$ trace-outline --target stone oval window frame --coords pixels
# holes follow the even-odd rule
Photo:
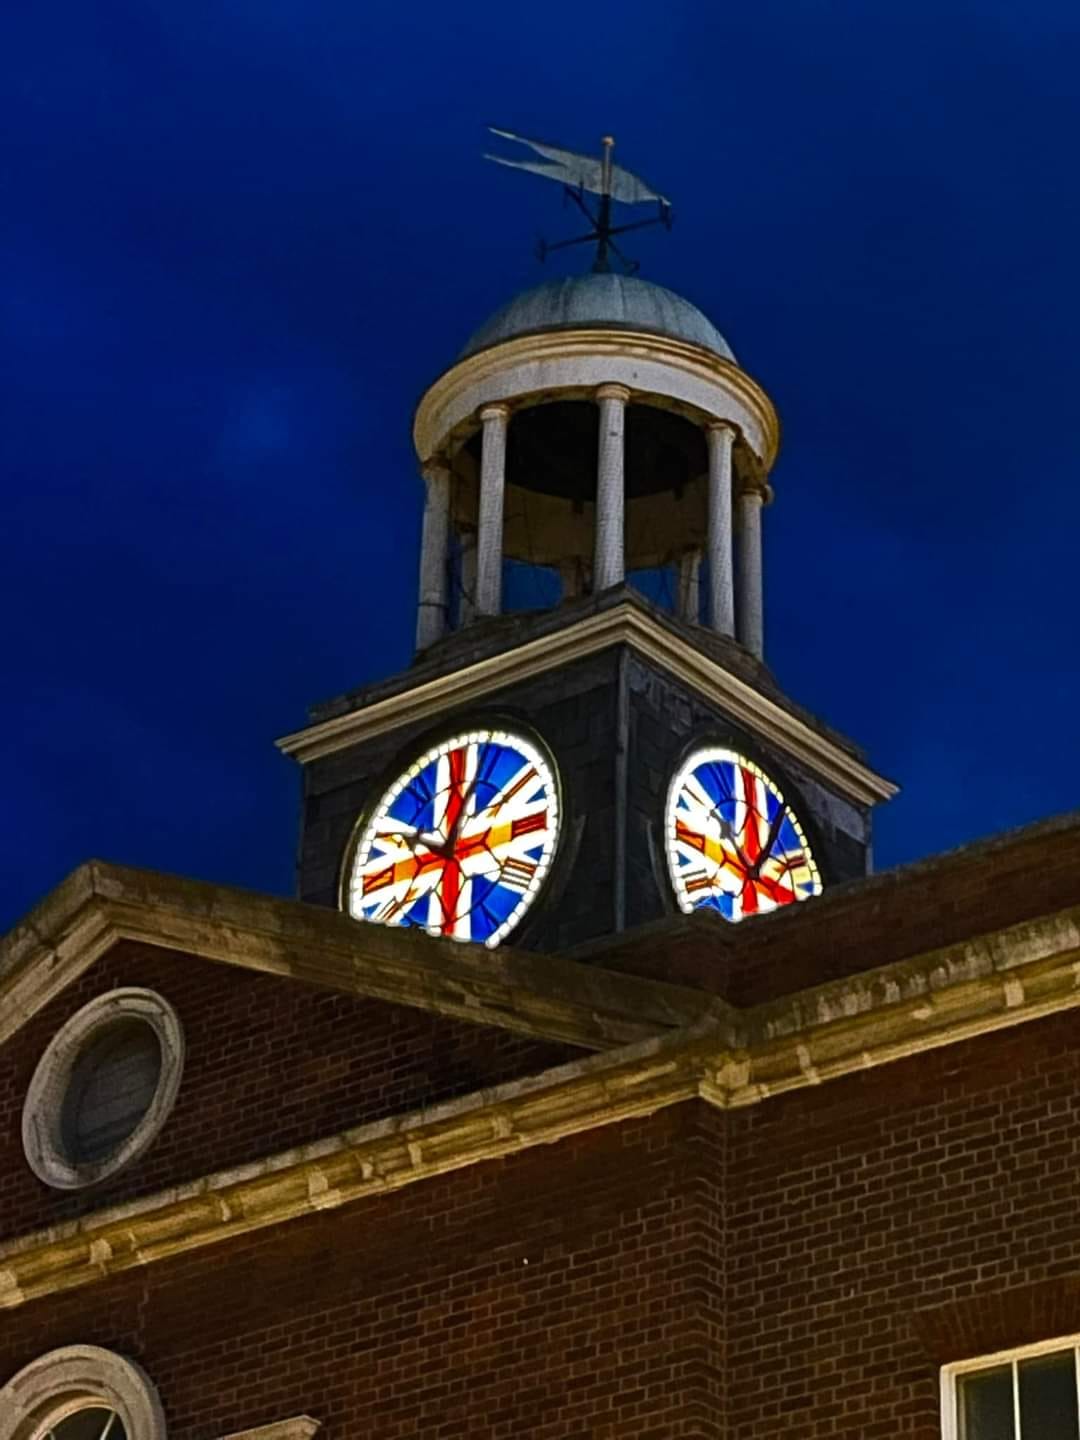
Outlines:
[[[75,1191],[103,1182],[139,1158],[157,1138],[175,1103],[183,1069],[185,1048],[182,1026],[172,1006],[153,990],[126,987],[100,995],[72,1015],[51,1040],[34,1071],[23,1107],[22,1136],[24,1151],[32,1171],[50,1188]],[[156,1089],[150,1104],[129,1135],[115,1149],[99,1160],[81,1162],[67,1152],[62,1133],[62,1121],[68,1089],[77,1063],[107,1028],[122,1020],[136,1020],[151,1026],[160,1047],[161,1063]]]
[[[112,1351],[89,1345],[73,1345],[42,1355],[21,1370],[0,1389],[0,1440],[39,1440],[53,1423],[77,1410],[99,1406],[115,1410],[130,1440],[165,1440],[166,1428],[162,1406],[155,1385],[137,1363]]]

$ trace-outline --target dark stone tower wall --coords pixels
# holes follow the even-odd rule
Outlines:
[[[611,933],[616,928],[613,908],[615,860],[614,746],[617,656],[613,650],[494,692],[485,701],[447,712],[442,722],[404,727],[306,766],[303,828],[299,880],[300,899],[313,903],[337,906],[344,859],[357,821],[410,760],[440,735],[484,722],[509,722],[536,734],[553,755],[561,786],[562,829],[558,853],[543,890],[509,943],[542,949],[560,948]]]
[[[338,906],[343,865],[358,821],[414,756],[446,732],[487,722],[516,724],[536,734],[553,755],[562,787],[562,835],[549,879],[510,944],[542,950],[560,949],[594,940],[675,911],[664,852],[664,808],[670,779],[692,744],[724,742],[758,762],[779,785],[804,824],[826,885],[866,874],[869,867],[869,814],[833,793],[806,768],[748,734],[718,706],[624,645],[609,650],[493,692],[485,701],[447,712],[439,722],[405,726],[306,766],[302,844],[299,865],[299,898],[311,903]]]
[[[803,825],[826,886],[867,875],[870,867],[870,811],[847,802],[816,780],[807,768],[743,730],[718,706],[634,654],[627,655],[625,675],[629,728],[626,923],[629,927],[652,920],[675,909],[664,852],[664,818],[668,787],[673,774],[691,748],[711,743],[724,744],[758,763],[775,781]]]

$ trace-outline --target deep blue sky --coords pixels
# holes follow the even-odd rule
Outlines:
[[[420,495],[409,440],[414,400],[484,316],[516,290],[543,277],[530,252],[535,234],[567,225],[555,187],[481,163],[487,121],[588,149],[611,130],[622,160],[675,199],[677,228],[636,244],[645,275],[680,290],[708,312],[779,406],[785,437],[766,534],[768,657],[787,692],[860,741],[905,790],[877,819],[877,862],[883,867],[1080,804],[1080,655],[1075,644],[1080,394],[1080,205],[1075,155],[1080,125],[1080,10],[1064,0],[759,0],[754,5],[668,4],[347,4],[337,0],[50,0],[6,8],[0,26],[0,471],[3,486],[0,932],[84,858],[97,856],[287,893],[292,883],[299,778],[271,741],[303,723],[307,704],[402,667],[411,655]]]

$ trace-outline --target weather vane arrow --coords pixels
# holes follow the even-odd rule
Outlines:
[[[583,211],[591,226],[589,233],[549,245],[541,240],[539,253],[542,261],[551,251],[594,241],[597,247],[593,271],[602,274],[610,269],[609,254],[614,254],[630,274],[638,269],[638,262],[628,259],[614,241],[614,236],[659,224],[671,229],[672,213],[670,201],[631,172],[613,163],[614,139],[609,136],[602,139],[602,154],[599,158],[570,151],[489,125],[492,134],[529,147],[541,160],[485,154],[484,158],[509,168],[519,169],[551,179],[563,185],[565,195]],[[659,212],[652,218],[620,225],[612,225],[612,202],[632,205],[655,202]],[[594,214],[585,200],[586,193],[599,196],[598,212]]]

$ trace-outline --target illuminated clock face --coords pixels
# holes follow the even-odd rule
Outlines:
[[[732,922],[819,894],[822,888],[819,872],[803,830],[775,783],[755,764],[727,748],[711,747],[695,751],[674,777],[669,791],[666,818],[666,846],[670,875],[680,907],[687,912],[700,908],[713,908]]]
[[[552,768],[535,744],[519,735],[497,730],[479,730],[455,736],[428,750],[392,784],[374,808],[361,833],[347,879],[345,902],[354,918],[390,925],[415,926],[434,934],[496,946],[515,928],[536,896],[552,860],[559,833],[558,791]]]

